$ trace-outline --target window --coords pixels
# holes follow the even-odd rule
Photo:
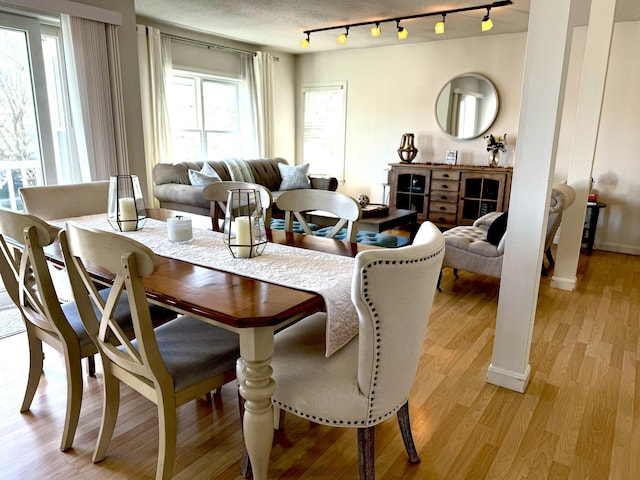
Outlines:
[[[56,19],[47,19],[45,24],[38,19],[0,12],[0,105],[0,206],[22,211],[22,204],[18,193],[19,187],[82,181],[81,177],[75,175],[77,162],[73,161],[75,149],[69,134],[70,119],[66,77],[64,69],[60,29]]]
[[[310,171],[314,173],[331,175],[344,182],[345,156],[346,93],[346,81],[329,84],[307,85],[302,87],[303,101],[303,154],[304,162],[310,164]]]
[[[169,102],[169,111],[171,120],[174,152],[179,152],[181,161],[215,160],[230,157],[241,157],[243,151],[241,131],[241,115],[239,104],[241,81],[222,78],[190,72],[174,70],[170,83]]]

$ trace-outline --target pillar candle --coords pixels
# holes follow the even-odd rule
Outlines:
[[[137,211],[134,199],[130,197],[119,198],[119,218],[122,231],[135,231],[137,228]]]
[[[250,228],[251,224],[249,216],[241,216],[236,218],[235,224],[236,230],[236,244],[239,245],[237,256],[240,258],[249,258],[251,255],[251,233]]]

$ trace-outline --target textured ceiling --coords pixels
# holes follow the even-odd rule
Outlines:
[[[295,53],[310,53],[326,50],[391,45],[398,44],[395,22],[381,23],[382,35],[371,39],[368,26],[350,28],[347,44],[343,46],[336,43],[336,37],[342,30],[312,33],[310,46],[306,51],[300,47],[300,42],[304,37],[303,31],[347,24],[384,19],[487,4],[493,0],[402,0],[371,0],[365,1],[341,0],[135,0],[136,14],[170,25],[211,34],[284,52]],[[404,43],[414,43],[476,36],[481,34],[480,25],[486,9],[447,15],[445,34],[436,36],[433,29],[438,17],[429,17],[403,21],[401,25],[410,32]],[[492,9],[491,16],[495,27],[482,35],[492,35],[527,31],[530,0],[513,0],[513,5]],[[617,0],[616,21],[640,20],[640,0]],[[587,24],[590,0],[578,0],[576,18],[577,24]]]

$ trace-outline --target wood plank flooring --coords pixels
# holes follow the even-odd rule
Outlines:
[[[543,277],[530,360],[533,375],[526,393],[520,394],[488,384],[485,379],[491,356],[499,281],[462,272],[456,280],[448,269],[444,274],[441,293],[437,294],[424,345],[418,377],[409,401],[415,441],[422,460],[418,465],[408,464],[396,421],[388,421],[376,428],[376,470],[378,480],[417,479],[599,479],[630,480],[640,478],[640,379],[639,350],[640,306],[640,257],[595,251],[591,257],[581,256],[578,289],[573,293],[549,288],[550,277]],[[94,466],[90,459],[99,427],[102,400],[100,365],[97,378],[85,378],[85,396],[74,448],[65,454],[58,450],[63,419],[66,382],[63,365],[57,353],[47,348],[43,378],[30,412],[19,414],[26,377],[27,348],[25,334],[0,340],[0,479],[153,479],[157,457],[157,419],[154,406],[124,386],[120,416],[106,460]],[[235,386],[229,385],[210,403],[199,401],[180,407],[175,479],[238,479],[241,444]],[[269,470],[271,479],[313,479],[350,480],[357,479],[356,435],[354,430],[323,427],[287,414],[282,431],[276,432]]]

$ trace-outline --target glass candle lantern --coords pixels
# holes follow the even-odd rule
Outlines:
[[[226,208],[224,224],[224,240],[234,258],[251,258],[262,254],[266,246],[267,240],[264,219],[264,215],[259,192],[252,189],[237,189],[229,191]]]
[[[135,175],[115,175],[110,177],[108,204],[108,220],[114,230],[125,231],[135,231],[142,228],[146,220],[146,209],[138,177]]]

